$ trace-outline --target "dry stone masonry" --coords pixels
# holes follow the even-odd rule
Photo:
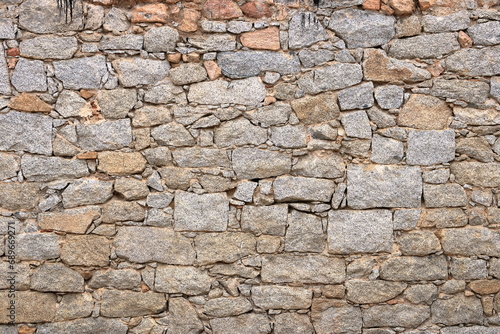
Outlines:
[[[500,1],[487,0],[76,0],[70,17],[53,0],[1,0],[0,9],[0,334],[465,334],[500,334]]]

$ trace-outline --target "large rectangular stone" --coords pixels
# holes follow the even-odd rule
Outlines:
[[[105,317],[115,317],[119,318],[124,317],[129,317],[147,315],[160,313],[166,309],[167,301],[165,295],[166,294],[153,292],[138,292],[130,291],[108,290],[103,291],[101,305],[101,315]]]
[[[352,86],[362,81],[363,75],[361,66],[357,64],[339,63],[334,63],[333,65],[322,67],[305,74],[298,80],[298,86],[308,94],[317,94],[321,92],[332,90],[336,90]]]
[[[496,187],[500,186],[500,163],[492,163],[470,162],[456,162],[451,164],[451,173],[455,176],[456,182],[463,185],[468,184],[483,187]]]
[[[71,59],[53,62],[56,78],[62,81],[65,89],[99,89],[102,83],[103,78],[107,72],[106,61],[104,55],[98,55],[96,56]]]
[[[238,148],[233,151],[232,158],[233,168],[236,174],[239,179],[247,179],[264,178],[286,174],[290,172],[291,166],[291,156],[288,154],[276,151],[265,150],[254,148]]]
[[[249,206],[247,205],[242,208],[241,221],[242,230],[258,234],[279,235],[284,236],[287,227],[288,205],[284,204],[278,204],[280,205],[260,206]]]
[[[307,201],[329,202],[331,200],[335,187],[335,182],[331,180],[325,179],[307,178],[303,177],[281,176],[274,181],[274,193],[276,201],[280,202]]]
[[[197,257],[197,262],[203,265],[219,262],[232,263],[242,258],[255,253],[256,247],[256,239],[254,235],[249,233],[233,232],[225,232],[223,233],[209,233],[199,234],[195,239],[195,246]]]
[[[231,163],[228,156],[229,151],[216,149],[202,148],[194,147],[196,148],[183,148],[172,151],[173,158],[179,167],[228,167]]]
[[[198,194],[181,191],[177,191],[175,195],[174,204],[174,218],[176,230],[193,231],[226,231],[229,214],[229,201],[224,193],[215,193],[198,195]]]
[[[396,304],[394,305],[377,305],[363,310],[363,322],[365,327],[384,327],[388,326],[393,327],[406,327],[413,328],[417,327],[430,317],[430,310],[429,306],[408,304]]]
[[[239,80],[234,80],[230,83],[224,80],[219,80],[202,82],[191,85],[188,95],[189,102],[193,102],[201,104],[216,105],[230,103],[252,106],[260,104],[264,99],[266,95],[265,87],[257,77],[250,77],[250,78]]]
[[[21,167],[24,175],[28,181],[52,181],[60,179],[68,179],[84,177],[90,174],[85,160],[67,159],[56,157],[47,157],[24,154],[22,158],[21,163]]]
[[[500,232],[484,227],[468,227],[470,228],[452,229],[446,229],[441,231],[441,241],[445,254],[455,255],[472,256],[484,255],[498,257],[500,256]]]
[[[256,286],[252,288],[252,299],[256,306],[265,309],[307,309],[311,306],[312,298],[312,290],[299,287],[277,286]]]
[[[287,54],[279,52],[261,51],[241,51],[239,52],[226,52],[218,55],[218,64],[221,68],[224,75],[231,78],[242,78],[254,76],[258,76],[261,72],[266,71],[278,72],[283,75],[290,74],[295,74],[300,72],[300,63],[298,57],[293,54]]]
[[[122,120],[108,121],[96,124],[78,124],[76,128],[78,139],[78,144],[82,149],[92,151],[114,150],[129,146],[132,141],[132,131],[129,119],[120,119]]]
[[[11,299],[8,296],[10,291],[0,292],[0,308],[2,311],[0,314],[0,324],[5,324],[9,323],[11,319],[8,316],[8,309],[10,301],[14,300],[16,309],[15,316],[15,323],[33,323],[52,322],[55,318],[57,306],[57,295],[52,293],[45,293],[30,291],[17,291],[15,299]]]
[[[338,254],[361,253],[391,252],[393,240],[393,230],[392,213],[388,210],[372,210],[364,211],[342,210],[330,211],[328,217],[328,242],[329,252]]]
[[[323,256],[306,256],[284,255],[271,255],[262,258],[262,269],[261,276],[263,282],[274,283],[306,283],[335,284],[342,283],[345,279],[345,263],[343,259],[334,258]]]
[[[456,33],[440,33],[436,34],[423,35],[402,39],[397,39],[391,46],[389,50],[389,55],[398,58],[435,58],[460,49],[460,45],[458,42]]]
[[[420,207],[421,202],[422,186],[421,169],[418,167],[367,165],[349,165],[347,172],[347,202],[348,206],[354,209],[361,209],[383,207],[398,207],[413,208]]]
[[[462,80],[455,79],[451,80],[441,79],[435,79],[429,94],[437,97],[454,99],[476,104],[484,104],[488,98],[490,89],[487,83],[478,81]]]
[[[52,118],[38,114],[26,113],[12,111],[6,114],[0,114],[0,150],[5,151],[25,151],[36,154],[52,155]]]
[[[392,257],[385,261],[380,268],[380,277],[385,280],[396,281],[412,281],[429,280],[448,279],[448,265],[445,256],[429,256],[425,257],[409,256]]]

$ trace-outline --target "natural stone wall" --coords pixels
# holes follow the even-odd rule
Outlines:
[[[75,1],[71,18],[57,8],[57,0],[1,0],[0,5],[0,277],[0,334],[147,334],[211,333],[216,334],[396,334],[492,334],[500,332],[500,17],[498,0],[320,0],[316,6],[312,0],[172,0],[143,2],[102,0]]]

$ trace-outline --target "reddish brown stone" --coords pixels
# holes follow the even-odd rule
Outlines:
[[[265,29],[244,33],[242,34],[240,39],[243,46],[253,49],[268,50],[279,50],[280,48],[279,28],[275,27],[271,27]]]
[[[407,15],[412,14],[415,9],[415,4],[414,0],[390,0],[389,3],[390,7],[393,8],[396,15]]]
[[[84,153],[77,154],[76,157],[77,159],[84,160],[93,160],[97,159],[97,152],[82,152]]]
[[[180,23],[178,27],[177,26],[178,30],[185,32],[193,32],[197,31],[198,27],[198,23],[201,17],[201,13],[198,10],[186,8],[181,11],[180,16]]]
[[[431,74],[433,77],[437,77],[438,76],[444,72],[444,69],[439,62],[438,62],[431,65],[426,68]]]
[[[465,32],[461,31],[458,34],[458,41],[462,48],[468,48],[472,46],[473,42],[472,40]]]
[[[36,112],[49,113],[52,111],[52,107],[43,101],[35,94],[22,93],[12,98],[9,104],[9,107],[16,110],[26,112]]]
[[[167,23],[168,19],[168,7],[164,4],[158,3],[156,4],[150,4],[146,5],[138,6],[134,9],[132,13],[131,22],[136,23],[152,22]]]
[[[20,52],[18,48],[12,48],[7,50],[7,56],[12,57],[16,57],[20,55]]]
[[[180,62],[181,60],[182,55],[179,53],[175,53],[173,54],[169,54],[167,55],[167,59],[170,63],[174,63],[175,64]]]
[[[419,6],[422,11],[424,11],[435,5],[436,0],[418,0]]]
[[[480,280],[476,281],[472,281],[469,286],[470,286],[471,290],[481,295],[492,294],[496,293],[500,291],[500,280]]]
[[[362,8],[366,10],[379,10],[380,8],[380,0],[365,0],[363,4],[362,3]]]
[[[207,18],[212,19],[230,19],[237,18],[242,16],[242,12],[236,3],[232,0],[207,0],[204,5],[203,11],[203,15]]]
[[[221,69],[215,61],[205,61],[204,64],[204,66],[207,71],[208,77],[209,75],[210,80],[214,80],[218,78],[222,75],[222,73]]]
[[[96,94],[97,94],[97,90],[88,90],[82,89],[81,91],[80,89],[80,94],[84,99],[88,99],[92,97]]]
[[[242,6],[241,5],[241,9],[246,16],[253,18],[257,18],[267,17],[271,16],[271,11],[268,5],[264,3],[256,1],[253,1],[246,3]]]

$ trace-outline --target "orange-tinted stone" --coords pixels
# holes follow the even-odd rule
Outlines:
[[[414,0],[390,0],[389,3],[390,6],[394,11],[396,15],[407,15],[412,14],[415,9],[415,4]]]
[[[210,80],[214,80],[218,78],[222,75],[222,73],[221,69],[215,61],[205,61],[204,64],[204,66],[210,79]]]
[[[167,23],[168,19],[168,7],[164,4],[158,3],[156,4],[150,4],[146,5],[138,6],[134,9],[132,13],[131,22],[136,23],[152,22]]]
[[[213,19],[230,19],[237,18],[242,16],[242,12],[237,4],[232,0],[206,0],[203,10],[203,14],[206,18]]]
[[[36,112],[49,113],[52,111],[52,107],[43,101],[35,94],[22,93],[14,97],[9,103],[9,107],[16,110],[26,112]]]
[[[276,26],[264,29],[245,33],[242,34],[240,39],[243,46],[253,49],[268,50],[280,50],[280,45],[279,30]]]
[[[84,160],[93,160],[97,159],[97,152],[83,152],[85,153],[80,153],[77,155],[76,156],[77,159]]]
[[[7,56],[11,57],[15,57],[20,55],[20,52],[18,48],[12,48],[7,50]]]
[[[178,30],[185,32],[193,32],[197,31],[198,27],[198,23],[201,17],[201,13],[198,10],[185,8],[181,11],[180,16],[180,23],[178,27],[177,26]]]
[[[473,42],[472,40],[465,32],[461,31],[458,34],[458,41],[462,48],[468,48],[472,46]]]
[[[253,1],[246,3],[242,6],[241,5],[241,9],[246,16],[253,18],[258,18],[267,17],[271,16],[271,11],[268,5],[264,3],[256,1]]]
[[[418,0],[419,5],[420,9],[424,11],[435,5],[436,0]]]
[[[363,9],[368,10],[379,10],[380,8],[380,0],[365,0],[363,4],[362,5]]]

